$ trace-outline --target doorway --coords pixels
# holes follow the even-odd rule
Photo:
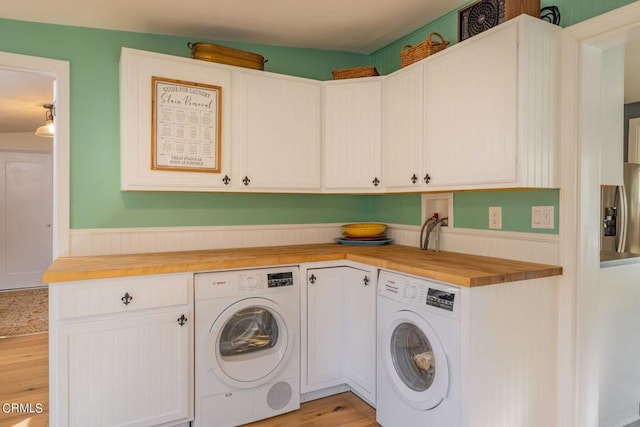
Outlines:
[[[41,278],[44,271],[52,261],[53,245],[52,233],[53,219],[53,174],[52,169],[53,141],[51,137],[38,137],[34,131],[45,123],[47,109],[42,107],[46,104],[54,104],[55,79],[51,76],[35,72],[0,69],[0,161],[0,290],[28,288],[43,286]]]

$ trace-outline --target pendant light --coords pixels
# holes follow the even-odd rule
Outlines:
[[[45,125],[38,127],[35,133],[36,136],[53,138],[55,129],[54,124],[54,104],[44,104],[43,107],[47,110],[45,114]]]

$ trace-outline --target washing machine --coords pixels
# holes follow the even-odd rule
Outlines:
[[[461,427],[461,421],[461,291],[458,287],[383,270],[379,274],[377,304],[377,328],[378,334],[376,420],[384,427],[404,427],[419,426],[442,427]]]
[[[299,268],[295,266],[269,268],[199,273],[195,274],[195,403],[194,426],[209,427],[234,426],[266,418],[300,408],[300,301]]]

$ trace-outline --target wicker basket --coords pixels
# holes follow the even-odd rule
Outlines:
[[[191,56],[195,59],[242,67],[260,70],[264,70],[264,64],[266,61],[263,56],[253,53],[215,44],[203,42],[197,42],[193,43],[189,42],[187,45],[191,52]]]
[[[377,69],[373,66],[359,66],[361,67],[356,67],[344,69],[333,70],[332,73],[334,80],[354,78],[365,77],[379,76]]]
[[[414,46],[406,46],[402,49],[400,54],[401,60],[401,67],[405,67],[413,63],[425,58],[446,48],[451,43],[445,40],[438,32],[431,32],[426,40]],[[442,41],[438,42],[433,40],[434,35]]]

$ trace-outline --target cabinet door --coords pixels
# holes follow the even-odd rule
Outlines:
[[[517,128],[518,118],[518,26],[512,25],[495,31],[486,36],[479,35],[458,46],[434,56],[425,66],[425,132],[426,138],[424,156],[425,171],[430,177],[429,187],[440,187],[512,182],[516,181]]]
[[[364,270],[348,267],[344,267],[345,311],[346,321],[344,325],[346,337],[345,352],[346,370],[345,374],[347,378],[360,394],[375,405],[376,349],[376,319],[375,315],[376,305],[376,276],[374,270]]]
[[[423,182],[422,167],[423,126],[424,112],[424,65],[419,63],[388,76],[384,83],[384,119],[383,146],[384,188],[398,190],[418,189]]]
[[[190,311],[171,310],[164,313],[115,318],[107,320],[81,322],[56,327],[52,334],[57,360],[52,377],[57,385],[56,393],[59,397],[57,417],[51,420],[53,426],[148,426],[188,419],[193,373],[191,359],[190,342],[193,332]],[[178,320],[183,314],[188,320],[181,326]]]
[[[307,270],[307,378],[303,378],[303,389],[311,391],[344,383],[344,310],[342,278],[342,268],[319,268]]]
[[[381,191],[383,182],[381,174],[382,132],[382,83],[380,79],[372,78],[370,79],[357,79],[353,82],[337,81],[325,82],[324,91],[324,112],[325,116],[324,131],[324,189],[339,191],[352,190]]]
[[[241,72],[234,75],[234,164],[238,164],[238,172],[235,176],[234,187],[252,190],[319,190],[321,185],[320,170],[321,130],[321,84],[315,81],[274,75],[259,75],[251,73]]]
[[[195,61],[191,59],[126,48],[122,48],[120,63],[120,133],[121,191],[220,191],[230,187],[226,178],[230,177],[231,109],[230,95],[231,79],[231,68],[205,61]],[[151,82],[152,76],[181,81],[218,86],[221,88],[221,97],[219,155],[216,159],[219,164],[219,172],[209,173],[152,169],[151,145],[152,137],[152,91]],[[208,154],[208,144],[198,143],[198,139],[190,139],[191,132],[204,134],[208,128],[206,124],[207,115],[199,116],[197,106],[190,110],[186,109],[167,110],[163,119],[167,125],[161,130],[167,139],[170,135],[175,138],[173,147],[164,149],[178,156],[188,155],[197,157]],[[187,117],[198,125],[190,128],[186,122]],[[187,102],[186,98],[174,99],[176,105]],[[185,135],[185,129],[190,129]]]

